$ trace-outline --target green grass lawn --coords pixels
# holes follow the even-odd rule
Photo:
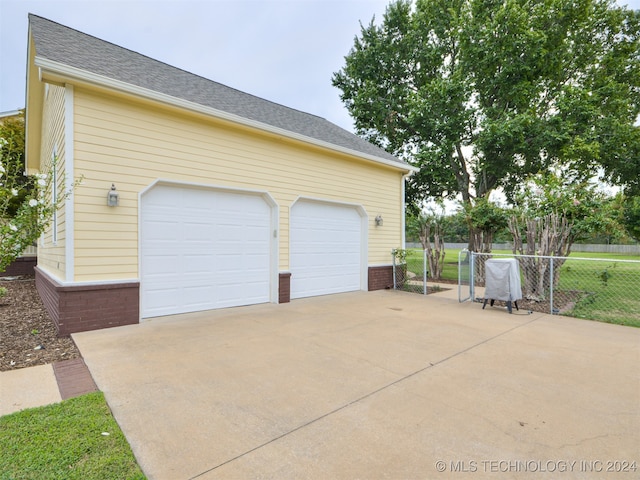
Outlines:
[[[612,256],[610,260],[604,261],[594,261],[575,259],[571,256],[561,268],[560,279],[558,287],[558,291],[581,292],[581,297],[572,309],[565,313],[570,316],[636,327],[640,327],[640,264],[620,261],[618,256]]]
[[[47,406],[20,411],[0,418],[0,479],[5,480],[31,479],[35,480],[72,479],[84,480],[127,479],[145,479],[144,475],[137,464],[127,441],[111,413],[102,393],[96,392]]]
[[[640,256],[601,253],[577,252],[570,255],[569,259],[561,266],[559,283],[555,295],[564,295],[576,297],[575,303],[561,313],[573,317],[631,326],[640,327],[640,264],[625,262],[629,260],[640,260]],[[445,257],[442,279],[458,283],[458,258],[460,251],[447,249]],[[412,270],[420,269],[422,264],[422,249],[408,250],[407,261]],[[469,280],[469,266],[463,263],[461,272],[462,280]],[[499,250],[491,253],[512,255],[511,251]]]
[[[458,258],[460,250],[445,249],[445,263],[441,279],[456,282],[458,281]],[[418,268],[421,268],[423,261],[423,251],[420,249],[409,249],[407,255],[407,261],[409,265],[414,265]],[[499,252],[502,253],[511,253],[509,252]],[[468,268],[464,271],[468,272]]]

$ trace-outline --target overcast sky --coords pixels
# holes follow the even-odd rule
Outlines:
[[[28,13],[32,13],[207,78],[278,103],[326,118],[344,128],[352,131],[352,122],[339,98],[339,90],[331,86],[331,75],[343,66],[344,60],[360,30],[359,22],[367,25],[374,15],[379,21],[389,0],[171,0],[59,0],[0,0],[0,112],[24,108]],[[618,0],[619,4],[640,10],[640,0]]]

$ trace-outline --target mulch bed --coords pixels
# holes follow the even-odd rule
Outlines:
[[[554,314],[564,314],[570,312],[578,301],[584,297],[584,292],[575,291],[573,292],[561,292],[554,297]],[[550,314],[551,305],[549,299],[547,299],[540,301],[523,298],[517,301],[518,309],[522,311],[527,311],[545,313]],[[506,307],[506,302],[498,300],[496,300],[493,306],[502,307]],[[485,299],[481,298],[476,298],[476,302],[483,303]],[[515,306],[513,308],[515,311]]]
[[[18,277],[0,277],[0,286],[8,289],[8,294],[0,299],[0,371],[4,371],[39,365],[47,364],[81,357],[80,353],[70,337],[59,337],[55,326],[45,309],[35,288],[35,280],[33,276],[22,276]]]
[[[585,297],[585,292],[579,291],[555,291],[553,300],[554,314],[564,314],[570,312],[575,306],[578,301]],[[525,299],[518,300],[518,305],[520,309],[546,313],[550,313],[551,306],[548,298],[540,301]]]

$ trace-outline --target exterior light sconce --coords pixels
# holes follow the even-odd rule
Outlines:
[[[378,226],[383,226],[383,219],[381,215],[377,215],[375,218],[375,225]]]
[[[107,206],[111,207],[115,207],[119,205],[119,193],[118,193],[114,184],[112,184],[111,188],[107,195]]]

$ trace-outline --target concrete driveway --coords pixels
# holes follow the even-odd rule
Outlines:
[[[599,478],[640,478],[640,329],[535,313],[508,314],[504,308],[492,308],[470,303],[460,304],[442,294],[426,296],[390,291],[377,291],[308,298],[281,305],[261,305],[155,319],[141,324],[78,334],[73,337],[149,479],[298,479]]]

